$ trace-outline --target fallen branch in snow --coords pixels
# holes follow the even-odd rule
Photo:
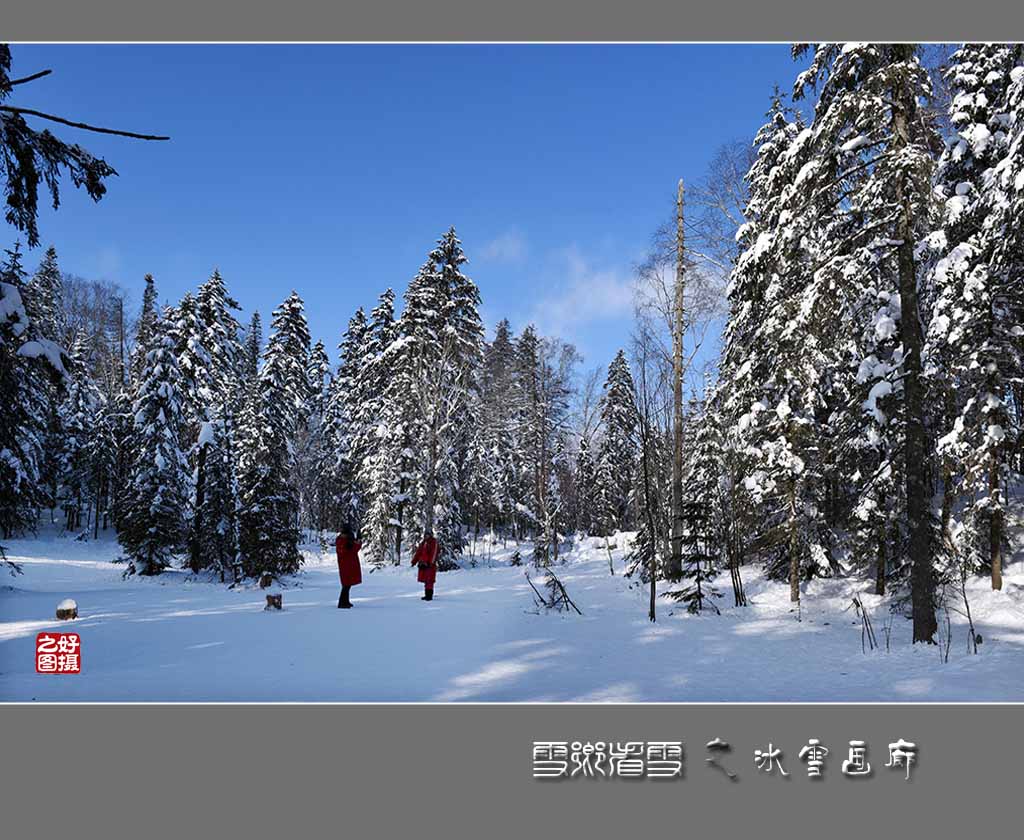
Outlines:
[[[529,584],[533,590],[535,594],[535,599],[539,605],[547,606],[546,600],[537,589],[533,583],[528,573],[524,573],[527,580]]]
[[[565,587],[550,568],[545,579],[545,584],[551,594],[546,598],[533,583],[528,572],[524,572],[525,577],[533,590],[538,607],[563,611],[573,610],[580,615],[584,614],[582,612],[569,596]]]

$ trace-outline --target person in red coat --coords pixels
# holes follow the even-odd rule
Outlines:
[[[342,588],[338,603],[338,608],[350,608],[354,605],[350,601],[349,595],[351,587],[361,583],[361,571],[359,559],[360,542],[356,540],[351,527],[345,526],[336,539],[336,548],[339,573]]]
[[[425,585],[425,593],[422,600],[433,601],[433,591],[437,570],[438,544],[431,531],[427,530],[422,541],[412,557],[412,564],[418,567],[417,580]]]

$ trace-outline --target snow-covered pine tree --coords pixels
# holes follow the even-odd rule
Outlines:
[[[824,236],[816,222],[827,195],[815,195],[815,202],[803,207],[802,179],[819,165],[811,147],[812,132],[788,117],[788,111],[776,92],[766,124],[758,134],[759,152],[749,174],[750,192],[746,223],[740,232],[742,250],[731,278],[734,322],[726,337],[723,376],[728,385],[723,406],[734,424],[725,444],[732,458],[725,471],[735,477],[737,466],[754,510],[755,529],[747,546],[750,552],[761,555],[771,576],[789,581],[791,600],[799,601],[801,579],[830,572],[828,520],[822,515],[828,482],[819,461],[829,446],[830,430],[827,422],[837,353],[844,345],[833,329],[824,328],[834,316],[834,294],[831,286],[820,287],[816,268]]]
[[[118,389],[108,406],[107,416],[114,445],[115,460],[110,493],[110,514],[115,530],[120,530],[131,498],[130,483],[133,452],[132,447],[134,427],[134,417],[131,387],[127,382]]]
[[[735,436],[727,426],[721,408],[721,381],[706,386],[701,421],[697,435],[697,453],[698,475],[708,479],[713,473],[717,483],[707,482],[707,491],[712,501],[712,516],[716,536],[719,567],[729,569],[735,606],[747,606],[741,571],[747,551],[747,541],[752,519],[749,498],[742,485],[738,454],[733,447]]]
[[[390,514],[389,523],[394,533],[394,562],[401,565],[404,545],[409,552],[414,551],[417,543],[416,522],[418,497],[421,476],[414,449],[418,427],[418,411],[411,396],[413,389],[413,374],[417,371],[411,346],[403,339],[403,331],[409,327],[400,320],[395,323],[396,338],[384,352],[384,366],[390,372],[383,391],[382,410],[386,425],[384,438],[379,442],[377,466],[382,470],[374,477],[375,499],[379,503],[378,489],[392,482],[394,489],[390,501]]]
[[[446,399],[450,404],[445,410],[449,425],[443,446],[442,455],[437,464],[439,515],[434,516],[434,532],[442,546],[440,568],[455,566],[464,546],[463,526],[466,513],[462,507],[466,499],[463,489],[470,473],[467,458],[475,428],[479,422],[479,394],[477,388],[484,347],[484,328],[479,314],[480,296],[478,286],[461,270],[468,260],[452,226],[440,239],[430,255],[444,296],[441,325],[444,333],[441,357],[450,368],[452,385]],[[425,484],[425,502],[430,491]],[[428,432],[428,440],[435,435]]]
[[[328,390],[332,377],[330,361],[322,340],[318,339],[310,349],[307,374],[308,381],[309,399],[308,414],[320,417],[324,411]]]
[[[486,453],[483,466],[490,474],[486,481],[490,495],[489,512],[490,525],[506,530],[513,527],[517,494],[519,451],[516,445],[516,415],[514,403],[516,366],[516,351],[511,326],[506,318],[497,324],[493,341],[486,345],[480,379],[480,404],[478,413],[479,445]]]
[[[333,481],[332,500],[334,528],[338,529],[347,524],[355,530],[362,521],[366,507],[366,494],[360,480],[359,465],[366,454],[365,447],[368,436],[361,426],[362,370],[366,357],[368,325],[364,310],[360,306],[349,321],[348,326],[338,345],[339,364],[331,385],[325,408],[325,438],[327,442],[327,456],[331,461],[329,473]]]
[[[120,421],[117,412],[116,400],[108,399],[100,392],[101,402],[94,418],[88,454],[95,514],[93,522],[93,536],[97,537],[100,529],[107,530],[115,499],[119,491],[118,482],[118,445],[117,428]]]
[[[240,304],[231,295],[219,271],[215,269],[207,280],[198,288],[197,299],[199,312],[206,334],[206,344],[214,360],[217,378],[227,382],[237,376],[243,350],[240,338],[241,325],[233,313],[240,310]],[[255,312],[253,318],[259,323]]]
[[[473,530],[473,550],[482,528],[495,519],[495,498],[497,494],[494,482],[497,477],[491,461],[493,449],[487,437],[486,430],[479,420],[480,403],[476,399],[473,414],[478,420],[471,427],[469,439],[460,466],[459,484],[460,488],[460,507],[463,512],[466,525]]]
[[[210,409],[213,400],[222,394],[213,381],[213,357],[206,345],[206,331],[197,299],[191,292],[187,292],[176,307],[166,312],[167,329],[174,341],[174,349],[180,376],[178,388],[181,411],[179,429],[181,448],[186,457],[189,469],[185,490],[188,500],[186,522],[189,565],[193,573],[198,573],[206,563],[201,551],[202,532],[208,526],[204,520],[208,446],[213,434],[204,431],[212,416]]]
[[[175,350],[175,338],[171,331],[171,311],[167,310],[152,326],[146,338],[148,344],[137,348],[140,360],[139,375],[133,402],[133,430],[130,441],[131,457],[130,478],[123,507],[118,537],[130,564],[127,574],[157,575],[165,569],[182,546],[185,535],[185,520],[187,512],[187,461],[180,444],[181,406],[181,377]]]
[[[607,537],[619,530],[617,523],[620,510],[618,497],[616,492],[617,480],[614,463],[611,459],[599,458],[594,468],[593,509],[593,518],[595,534]]]
[[[482,360],[484,330],[479,313],[480,299],[479,289],[473,281],[462,272],[462,266],[468,261],[453,226],[441,238],[430,256],[436,267],[440,283],[446,294],[445,307],[442,313],[442,321],[446,331],[450,331],[454,342],[456,364],[474,373]]]
[[[576,507],[576,527],[579,532],[589,535],[595,533],[596,517],[596,466],[590,452],[590,441],[586,435],[580,437],[576,460],[574,482],[577,502]]]
[[[901,316],[898,296],[886,291],[886,279],[877,276],[874,263],[863,265],[852,259],[845,273],[875,280],[862,294],[862,311],[870,315],[857,345],[861,360],[854,378],[849,383],[850,401],[835,416],[844,441],[843,472],[849,476],[854,503],[849,525],[851,560],[858,571],[873,572],[876,594],[884,595],[890,582],[903,589],[910,569],[901,559],[899,548],[905,541],[902,519],[903,506],[901,488],[904,483],[901,449],[904,428],[902,404],[893,381],[901,351],[897,325]]]
[[[526,326],[516,341],[515,382],[510,408],[514,413],[514,432],[521,463],[516,494],[516,515],[521,524],[518,530],[527,529],[535,533],[541,520],[542,496],[544,485],[543,470],[548,461],[547,448],[549,441],[543,415],[544,402],[541,391],[541,376],[542,354],[541,340],[532,324]]]
[[[42,335],[32,321],[25,305],[26,285],[19,244],[15,244],[14,248],[6,251],[6,259],[0,267],[0,534],[5,538],[35,527],[39,509],[47,500],[40,480],[45,436],[49,414],[49,396],[55,382],[64,382],[66,355],[56,343]]]
[[[219,271],[214,270],[209,279],[199,287],[197,297],[198,313],[202,326],[202,340],[209,357],[208,379],[215,395],[213,405],[224,406],[224,400],[217,397],[223,394],[229,395],[228,403],[234,414],[240,404],[243,383],[247,381],[242,376],[244,352],[240,337],[240,324],[233,313],[240,309],[238,302],[231,296]],[[254,313],[253,317],[257,324],[256,333],[259,339],[258,313]],[[255,351],[258,357],[260,343],[257,339]],[[216,415],[222,415],[223,411],[217,410]]]
[[[769,473],[764,443],[772,439],[757,419],[771,399],[765,395],[778,369],[777,340],[786,322],[772,309],[788,297],[780,288],[786,271],[793,275],[789,285],[796,286],[801,280],[794,266],[786,264],[793,249],[793,234],[784,205],[792,194],[794,177],[802,162],[797,140],[805,135],[799,118],[793,118],[776,89],[764,125],[753,139],[757,154],[746,179],[750,189],[744,223],[736,234],[741,250],[727,288],[731,314],[725,327],[716,403],[727,430],[724,443],[725,463],[723,467],[731,481],[730,506],[736,527],[731,552],[738,565],[778,544],[777,523],[785,519],[774,497],[775,484]]]
[[[1024,372],[1019,331],[1024,311],[1023,254],[1004,245],[1015,224],[1005,226],[1004,208],[1012,203],[1016,189],[1006,189],[996,171],[1021,136],[1013,131],[1009,94],[1013,73],[1023,74],[1024,49],[1019,45],[965,44],[953,55],[947,75],[952,91],[949,119],[956,132],[938,162],[936,191],[944,203],[943,227],[929,239],[937,256],[931,275],[935,293],[928,336],[930,385],[943,396],[940,403],[952,409],[945,417],[937,452],[943,460],[946,489],[966,498],[971,539],[962,549],[971,568],[989,568],[993,589],[1001,589],[1005,542],[1005,488],[1011,480],[1013,446],[1019,431],[1012,387]]]
[[[562,503],[561,497],[548,496],[554,487],[552,475],[556,469],[566,470],[564,454],[568,449],[570,400],[572,392],[572,379],[579,356],[573,346],[557,340],[539,337],[532,325],[524,329],[517,343],[516,383],[512,402],[516,415],[516,437],[521,450],[522,471],[518,512],[536,534],[534,558],[538,565],[546,564],[552,555],[551,542],[552,505]]]
[[[381,565],[390,562],[399,562],[392,537],[392,520],[395,495],[399,492],[398,465],[402,459],[393,408],[387,401],[388,385],[391,374],[387,360],[387,353],[395,339],[394,292],[388,289],[380,295],[377,304],[371,312],[367,327],[363,364],[359,372],[359,391],[361,399],[357,412],[358,426],[361,431],[359,448],[360,456],[356,469],[360,486],[365,490],[366,506],[362,524],[363,543],[369,548],[368,555],[374,563]]]
[[[714,578],[717,572],[713,550],[713,528],[711,507],[705,500],[692,497],[683,503],[683,566],[681,576],[685,586],[668,594],[675,600],[686,605],[687,611],[698,615],[706,610],[720,611],[714,601],[722,595],[714,584]]]
[[[223,581],[229,577],[236,582],[243,573],[239,557],[239,540],[238,517],[240,504],[239,491],[235,468],[235,447],[233,420],[229,408],[223,403],[215,413],[214,419],[204,422],[197,443],[204,453],[204,479],[201,496],[197,493],[193,520],[203,526],[196,529],[196,553],[201,560],[200,567],[209,569]]]
[[[254,311],[249,324],[246,329],[242,353],[238,363],[239,377],[243,383],[254,384],[257,379],[263,348],[262,322],[258,311]]]
[[[308,375],[310,400],[305,422],[298,428],[296,444],[296,464],[295,473],[300,496],[300,519],[304,526],[316,532],[322,532],[326,527],[330,491],[329,484],[330,472],[324,469],[329,448],[326,443],[324,417],[331,381],[331,366],[323,342],[318,340],[310,350]]]
[[[201,425],[208,419],[208,409],[214,394],[211,372],[212,356],[205,344],[204,335],[205,331],[195,296],[187,291],[177,306],[165,311],[166,329],[175,341],[174,351],[178,362],[180,379],[178,385],[180,405],[182,413],[180,427],[182,450],[190,454],[190,460],[194,462],[193,447],[197,439]]]
[[[472,427],[469,394],[481,360],[483,331],[478,312],[479,293],[474,283],[460,271],[467,259],[452,228],[438,242],[406,291],[404,311],[396,326],[397,336],[387,355],[392,374],[387,400],[396,419],[394,427],[402,442],[401,478],[406,487],[399,495],[415,500],[413,521],[423,530],[433,530],[440,546],[439,569],[454,569],[463,546],[462,521],[458,496],[458,479]],[[404,521],[400,528],[407,529],[412,523]]]
[[[262,371],[240,418],[240,430],[238,478],[239,494],[239,576],[258,578],[264,574],[278,576],[295,572],[300,566],[297,493],[289,482],[290,460],[288,453],[289,442],[285,437],[284,401],[272,376]]]
[[[536,541],[534,555],[538,566],[546,566],[557,562],[560,543],[560,532],[564,526],[566,508],[561,477],[566,461],[565,453],[560,447],[552,456],[551,462],[546,470],[546,486],[543,499],[543,515]]]
[[[59,427],[62,433],[56,456],[57,470],[60,482],[56,500],[65,513],[65,529],[71,533],[83,528],[82,514],[91,510],[92,496],[96,490],[94,457],[95,453],[94,440],[97,430],[97,418],[102,412],[102,397],[89,378],[85,355],[86,351],[84,340],[79,337],[71,347],[66,394],[59,407]]]
[[[1017,474],[1024,473],[1024,283],[1020,282],[1024,260],[1024,237],[1019,220],[1024,218],[1024,70],[1018,64],[1010,72],[1011,82],[1007,97],[1007,130],[1010,135],[1007,154],[992,171],[992,182],[1007,199],[999,204],[992,223],[994,229],[1005,233],[997,245],[993,263],[1000,293],[1000,308],[1009,313],[1003,322],[1009,326],[1011,354],[1008,359],[1012,366],[1006,378],[1010,382],[1014,409],[1012,426],[1006,430],[1006,445],[1015,460]]]
[[[103,493],[103,527],[112,526],[116,529],[120,520],[120,504],[126,493],[130,460],[128,448],[132,424],[131,400],[129,376],[130,369],[124,325],[124,299],[118,299],[114,305],[114,330],[111,336],[104,373],[104,393],[105,405],[102,417],[102,434],[97,436],[97,447],[102,440],[107,442],[110,448],[104,453],[97,451],[97,463],[101,464],[106,456],[110,461],[110,469],[105,474],[105,487]]]
[[[191,479],[188,527],[189,565],[194,573],[209,567],[223,580],[228,572],[235,573],[237,549],[237,511],[239,503],[235,475],[233,421],[234,413],[243,396],[243,379],[239,370],[243,351],[238,337],[239,325],[232,312],[240,307],[229,294],[220,274],[216,269],[195,295],[186,294],[176,312],[175,331],[179,361],[183,374],[184,407],[183,442],[189,457]]]
[[[158,297],[154,279],[151,274],[146,274],[144,280],[145,286],[143,294],[141,309],[135,325],[135,332],[129,366],[129,381],[132,387],[136,386],[145,363],[146,348],[150,346],[151,338],[159,319],[158,306]]]
[[[708,399],[701,402],[693,399],[684,426],[684,450],[688,457],[684,465],[683,516],[682,587],[667,594],[675,600],[686,605],[688,612],[698,614],[708,610],[719,611],[714,601],[722,595],[715,585],[715,579],[723,563],[722,539],[727,529],[723,526],[720,496],[721,454],[720,441],[714,416],[708,411]]]
[[[74,340],[68,333],[64,309],[62,278],[55,248],[49,246],[36,272],[25,287],[25,305],[30,319],[36,326],[40,335],[62,347],[70,345]],[[56,505],[60,473],[59,454],[64,435],[61,425],[60,407],[64,395],[57,382],[51,382],[46,389],[47,418],[39,480],[46,493],[45,507],[50,508],[52,522],[53,510]]]
[[[298,523],[299,505],[294,473],[296,432],[300,422],[305,422],[309,399],[309,379],[308,375],[310,340],[301,298],[293,291],[273,315],[271,334],[265,349],[257,383],[243,412],[239,482],[240,493],[239,534],[242,574],[249,576],[291,574],[301,566]]]
[[[310,335],[304,311],[304,302],[293,290],[279,308],[274,311],[272,321],[272,331],[264,356],[264,366],[273,362],[273,375],[277,380],[280,393],[286,400],[283,410],[287,430],[293,435],[300,421],[304,419],[309,406],[309,374]]]
[[[935,572],[933,566],[933,524],[930,513],[931,465],[922,373],[923,332],[920,288],[923,277],[916,250],[931,228],[931,179],[938,134],[919,104],[930,96],[929,78],[920,61],[918,48],[908,44],[854,44],[816,44],[809,69],[798,77],[794,95],[803,96],[814,87],[818,93],[811,133],[811,158],[796,180],[810,205],[827,195],[835,212],[827,226],[830,269],[848,280],[857,278],[859,270],[871,263],[880,292],[899,302],[900,353],[883,366],[885,381],[896,372],[903,419],[903,490],[907,524],[907,551],[911,568],[911,594],[915,642],[932,642],[937,626],[935,615]],[[811,48],[798,45],[793,54],[801,56]],[[838,203],[834,200],[837,185],[841,188]],[[846,256],[845,266],[835,257]]]
[[[636,408],[634,400],[635,385],[624,352],[619,349],[609,367],[601,405],[601,424],[602,434],[598,458],[597,480],[597,495],[602,501],[603,524],[607,533],[611,531],[632,530],[636,521],[630,508],[636,457]]]
[[[67,325],[65,319],[62,278],[55,248],[51,245],[46,251],[35,274],[27,284],[25,302],[30,317],[36,325],[41,335],[53,341],[60,343],[66,340]]]

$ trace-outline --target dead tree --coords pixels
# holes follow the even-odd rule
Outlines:
[[[685,252],[683,204],[684,200],[684,184],[681,179],[678,184],[676,218],[676,264],[671,323],[672,347],[672,393],[673,397],[671,505],[671,556],[668,563],[667,576],[675,581],[682,573],[683,518],[682,509],[683,433],[683,378],[684,374],[683,341],[685,331],[684,308],[685,280]]]

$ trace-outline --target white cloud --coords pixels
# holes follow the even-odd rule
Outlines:
[[[513,263],[520,262],[525,258],[527,251],[527,244],[525,239],[518,231],[510,230],[501,234],[488,242],[484,243],[478,253],[478,260],[482,262],[498,262]]]
[[[122,269],[123,263],[121,251],[118,247],[111,245],[100,247],[94,258],[96,268],[96,272],[100,277],[110,279],[118,279]]]
[[[534,310],[533,320],[542,333],[570,339],[578,329],[602,322],[626,322],[632,318],[634,302],[634,283],[631,270],[616,266],[600,268],[591,265],[575,246],[562,252],[558,279],[554,279],[550,285],[552,292],[538,301]]]

